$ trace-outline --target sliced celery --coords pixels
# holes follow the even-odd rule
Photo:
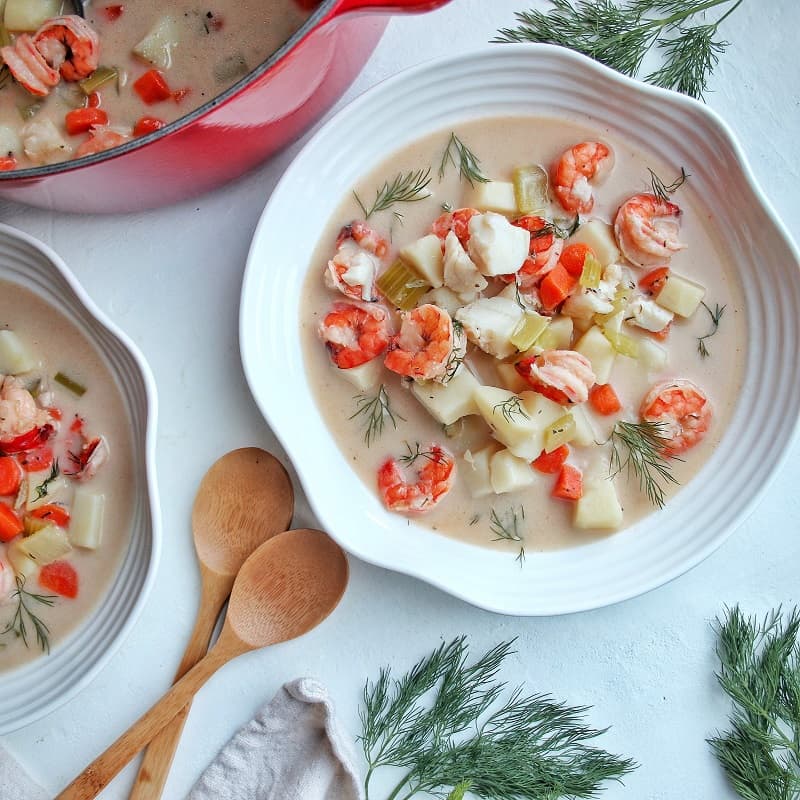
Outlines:
[[[561,446],[573,440],[577,432],[577,425],[575,419],[571,413],[567,413],[553,422],[545,431],[545,451],[549,453]]]
[[[550,323],[550,318],[531,311],[532,312],[526,312],[517,325],[510,338],[510,342],[518,351],[522,352],[527,350],[532,347],[539,337],[546,329]]]
[[[637,358],[639,351],[638,342],[633,338],[623,333],[610,330],[606,328],[602,328],[603,333],[618,354],[632,358]]]
[[[409,310],[415,307],[421,297],[432,288],[430,283],[424,280],[410,267],[399,258],[377,279],[376,285],[387,300],[398,308],[405,310]]]
[[[513,170],[513,182],[516,201],[519,212],[523,214],[542,212],[548,207],[548,173],[541,165],[527,165],[518,167]]]
[[[579,281],[581,287],[595,289],[599,287],[602,274],[602,264],[589,252],[585,258],[581,275]]]
[[[102,86],[111,81],[118,80],[119,76],[119,70],[115,67],[99,66],[90,76],[80,81],[79,84],[81,89],[87,97]]]
[[[87,390],[83,385],[61,372],[57,372],[54,378],[55,381],[74,394],[79,397],[83,396]]]

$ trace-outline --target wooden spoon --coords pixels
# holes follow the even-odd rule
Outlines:
[[[219,613],[232,588],[236,575],[247,557],[265,541],[288,528],[292,518],[294,501],[292,485],[284,467],[273,455],[258,448],[250,447],[231,451],[215,462],[201,481],[192,511],[192,529],[201,572],[201,599],[193,631],[175,677],[176,682],[206,654]],[[130,795],[130,800],[157,800],[161,797],[189,710],[188,704],[153,740],[147,749]]]
[[[96,796],[113,778],[186,704],[209,678],[225,663],[246,652],[295,638],[312,629],[328,616],[338,603],[347,585],[349,565],[341,548],[322,531],[299,529],[279,534],[263,544],[246,560],[235,580],[224,625],[218,640],[206,656],[167,692],[156,704],[94,761],[59,796],[55,800],[87,800]]]

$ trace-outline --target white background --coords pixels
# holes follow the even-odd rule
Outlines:
[[[715,554],[689,574],[645,596],[607,609],[560,618],[516,619],[479,611],[416,581],[351,559],[351,584],[339,609],[321,628],[301,640],[240,658],[216,675],[195,701],[164,797],[182,798],[221,746],[286,680],[310,673],[330,687],[346,729],[358,733],[357,706],[363,682],[387,662],[402,670],[445,639],[468,633],[476,652],[516,635],[518,653],[508,662],[504,677],[575,704],[590,705],[592,724],[613,727],[601,740],[603,747],[635,758],[642,766],[621,785],[610,785],[603,797],[672,800],[733,797],[704,740],[725,724],[728,705],[715,683],[712,622],[728,603],[759,614],[773,606],[798,604],[800,541],[800,448],[797,441],[755,512]],[[58,791],[165,691],[180,657],[195,615],[199,584],[188,521],[194,492],[205,469],[228,449],[255,444],[283,455],[251,399],[240,366],[237,335],[239,289],[250,238],[268,195],[302,141],[239,181],[210,195],[158,211],[113,217],[52,214],[7,203],[0,204],[0,219],[43,239],[62,255],[97,303],[138,343],[153,368],[160,393],[158,464],[165,540],[156,585],[132,634],[93,683],[74,700],[46,718],[5,738],[4,743],[47,789]],[[721,31],[732,44],[712,78],[708,102],[737,132],[758,179],[796,240],[800,239],[800,204],[797,142],[800,131],[800,64],[795,54],[800,8],[794,0],[745,0]],[[523,0],[454,0],[447,7],[423,16],[393,19],[374,55],[346,97],[351,97],[407,65],[485,44],[499,27],[514,25],[513,12],[530,6]],[[130,765],[103,794],[104,798],[126,798],[135,772]],[[299,487],[295,526],[315,526]]]

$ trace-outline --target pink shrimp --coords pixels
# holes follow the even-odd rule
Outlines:
[[[347,369],[359,366],[379,356],[386,350],[390,340],[390,331],[387,310],[376,304],[336,302],[319,326],[319,334],[329,351],[332,361],[341,369]]]
[[[680,454],[700,442],[709,428],[712,420],[713,412],[710,402],[704,392],[692,382],[686,379],[677,379],[658,383],[652,387],[642,402],[640,409],[641,418],[648,422],[663,423],[663,429],[660,435],[668,441],[663,451],[668,455]]]
[[[551,350],[534,357],[525,358],[515,364],[516,371],[529,383],[532,389],[557,403],[565,405],[584,402],[588,399],[589,391],[597,380],[588,359],[580,353],[570,350]]]
[[[64,470],[65,474],[79,481],[91,480],[96,474],[98,470],[108,460],[109,450],[105,437],[101,436],[86,440],[81,431],[83,442],[80,447],[74,451],[70,449],[68,454],[72,467]]]
[[[0,446],[6,445],[5,449],[16,442],[21,442],[38,429],[47,425],[50,420],[50,415],[46,410],[38,407],[35,399],[18,378],[12,376],[0,377],[0,435]]]
[[[434,442],[426,451],[421,451],[418,444],[416,454],[409,449],[409,455],[401,460],[408,464],[421,463],[416,472],[415,480],[407,481],[396,459],[388,458],[379,469],[377,479],[379,492],[386,507],[392,511],[414,513],[425,513],[434,508],[444,497],[452,486],[455,476],[455,463],[452,455]]]
[[[554,192],[563,208],[570,213],[588,214],[595,204],[590,182],[600,182],[613,165],[614,159],[613,151],[605,144],[595,141],[586,141],[575,145],[564,152],[551,168],[551,178]]]
[[[523,228],[531,233],[529,256],[516,274],[518,283],[522,290],[532,289],[542,277],[556,266],[564,246],[564,240],[556,236],[547,220],[538,216],[523,216],[513,221],[513,225]]]
[[[399,334],[392,337],[384,363],[387,368],[401,375],[421,380],[431,379],[443,381],[447,376],[456,344],[452,319],[447,311],[433,304],[426,304],[409,311],[401,312],[401,325]]]
[[[680,225],[681,209],[676,204],[663,200],[652,194],[636,194],[621,205],[615,218],[614,227],[616,239],[621,251],[630,262],[640,267],[663,265],[677,252],[687,247],[678,240],[678,233]]]
[[[328,262],[324,276],[326,284],[329,288],[339,291],[350,299],[372,302],[378,299],[375,289],[375,279],[383,257],[388,250],[388,242],[363,222],[356,221],[341,229],[336,242],[337,250],[333,258]]]
[[[129,141],[130,137],[106,126],[97,126],[92,128],[89,137],[79,146],[75,152],[75,157],[78,158],[102,152],[125,143]]]
[[[36,33],[33,40],[36,47],[48,63],[54,70],[58,70],[63,78],[68,81],[78,81],[90,75],[97,69],[99,62],[99,37],[92,27],[83,19],[76,15],[65,15],[47,20]]]
[[[0,48],[0,56],[17,82],[31,94],[38,97],[46,97],[52,88],[60,82],[60,76],[58,70],[51,67],[34,44],[34,40],[28,34],[21,34],[16,37],[13,44]]]
[[[462,246],[466,250],[470,238],[469,227],[469,222],[472,217],[480,213],[477,209],[471,208],[461,208],[451,212],[447,212],[436,219],[432,225],[432,232],[444,241],[448,232],[452,230],[458,238]]]

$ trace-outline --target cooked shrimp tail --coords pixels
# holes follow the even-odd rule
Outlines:
[[[377,478],[379,492],[384,503],[389,510],[416,514],[430,511],[441,501],[450,489],[455,478],[455,463],[452,455],[435,443],[428,446],[428,450],[420,450],[418,446],[410,461],[417,470],[412,480],[406,480],[397,458],[389,458],[380,467]]]
[[[577,144],[565,151],[552,167],[551,176],[553,190],[562,207],[570,213],[588,214],[595,204],[591,184],[600,182],[613,165],[614,159],[613,152],[609,146],[597,141],[586,141]]]

